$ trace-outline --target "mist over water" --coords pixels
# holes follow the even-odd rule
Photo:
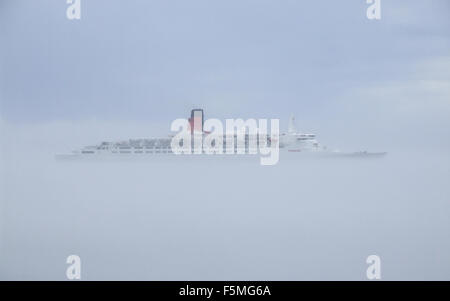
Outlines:
[[[381,20],[367,20],[367,1],[302,1],[208,0],[140,1],[99,0],[81,2],[81,20],[67,20],[68,1],[1,0],[0,5],[0,280],[66,280],[67,256],[75,254],[81,257],[81,280],[366,280],[367,257],[372,254],[381,256],[381,280],[450,280],[450,51],[450,2],[446,0],[407,0],[383,1]],[[346,158],[311,158],[295,153],[281,153],[277,166],[260,166],[259,156],[177,156],[157,155],[125,160],[56,161],[55,155],[107,141],[168,136],[171,120],[188,117],[192,108],[205,109],[205,118],[280,119],[280,129],[286,130],[289,116],[295,114],[299,132],[316,134],[319,141],[333,150],[387,152],[387,157],[376,159]]]
[[[281,152],[279,164],[272,166],[260,166],[258,156],[232,156],[228,157],[151,155],[144,159],[85,161],[56,161],[54,155],[59,152],[72,135],[50,135],[46,132],[30,131],[29,135],[11,127],[2,143],[3,151],[1,218],[0,280],[65,280],[66,257],[75,253],[82,258],[82,280],[364,280],[367,266],[365,259],[372,254],[380,255],[382,262],[382,279],[387,280],[450,280],[450,243],[448,237],[450,226],[449,186],[450,160],[446,152],[429,150],[397,150],[380,159],[304,158],[301,154]]]

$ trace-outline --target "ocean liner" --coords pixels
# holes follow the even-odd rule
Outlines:
[[[142,157],[149,155],[174,155],[171,145],[173,135],[169,135],[165,138],[155,138],[133,139],[109,142],[107,141],[102,142],[97,145],[87,146],[68,154],[62,154],[56,155],[57,159],[80,158],[98,158],[107,156],[120,157],[133,157],[137,156]],[[298,132],[295,126],[295,118],[292,116],[289,123],[288,131],[284,133],[279,133],[279,147],[281,152],[286,151],[286,152],[328,157],[381,157],[385,155],[385,152],[369,152],[365,151],[351,152],[342,152],[329,149],[318,142],[315,134]],[[203,137],[210,133],[203,129],[204,121],[204,113],[202,109],[192,109],[191,116],[188,120],[192,136],[196,132],[200,132]],[[237,136],[238,135],[234,134],[234,150],[232,153],[250,154],[250,142],[251,137],[245,133],[245,142],[242,147],[244,149],[238,149]],[[263,142],[269,147],[273,142],[269,135],[263,136],[258,135],[255,139],[258,145]],[[226,144],[227,138],[223,134],[223,153],[226,153]],[[261,136],[265,141],[261,142]]]

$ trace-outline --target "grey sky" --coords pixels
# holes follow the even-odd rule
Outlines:
[[[286,118],[294,112],[301,124],[307,124],[309,128],[327,131],[327,127],[348,131],[343,122],[359,123],[362,132],[370,130],[368,121],[384,121],[388,128],[401,119],[406,129],[415,126],[417,111],[428,118],[445,121],[450,109],[450,3],[445,0],[382,0],[382,20],[373,22],[366,18],[367,1],[221,0],[216,1],[196,0],[150,1],[82,0],[82,18],[78,21],[66,20],[66,0],[19,1],[2,0],[0,6],[1,118],[15,122],[95,119],[115,121],[147,121],[165,123],[183,116],[195,105],[205,108],[207,117],[273,117]],[[439,123],[429,129],[437,128],[444,131]]]

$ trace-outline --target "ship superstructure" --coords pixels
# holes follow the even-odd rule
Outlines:
[[[295,125],[295,117],[292,115],[289,122],[288,132],[280,134],[280,148],[284,148],[291,152],[303,152],[307,151],[310,152],[325,151],[328,149],[324,146],[321,146],[316,139],[316,135],[311,133],[302,133],[298,131]]]
[[[97,145],[87,146],[79,150],[74,151],[69,155],[59,155],[58,158],[73,157],[96,157],[105,155],[120,156],[140,156],[162,154],[174,154],[171,145],[173,134],[167,137],[163,138],[155,138],[133,139],[111,142],[104,141]],[[329,150],[326,146],[322,146],[317,140],[315,134],[311,133],[303,133],[298,131],[295,125],[295,117],[291,116],[287,133],[279,133],[279,149],[291,152],[339,156],[382,156],[387,154],[383,152],[377,153],[371,153],[363,151],[358,152],[346,153]],[[268,147],[274,142],[269,135],[252,137],[246,133],[244,139],[245,142],[239,146],[237,142],[238,136],[234,134],[233,153],[247,154],[252,153],[251,148],[253,144],[248,141],[255,137],[257,147],[262,143]],[[204,113],[202,109],[193,109],[191,112],[191,117],[188,119],[191,135],[200,134],[203,138],[211,133],[204,131]],[[227,147],[227,138],[224,134],[222,137],[223,153],[229,153]]]
[[[120,155],[132,155],[155,154],[172,154],[173,152],[171,145],[173,135],[171,135],[166,138],[156,138],[134,139],[112,142],[102,142],[98,145],[87,146],[78,151],[74,151],[73,154],[84,155],[101,155],[105,154]],[[191,112],[191,116],[188,120],[189,124],[190,132],[192,136],[200,134],[202,139],[211,133],[204,130],[204,113],[202,109],[193,109]],[[258,135],[252,136],[248,134],[244,134],[244,143],[242,147],[239,147],[238,138],[237,134],[232,135],[233,143],[233,153],[251,153],[251,149],[252,145],[249,141],[254,138],[256,142],[256,146],[259,147],[261,137]],[[227,143],[229,138],[226,133],[217,138],[222,140],[223,153],[227,153]],[[270,147],[272,142],[269,135],[265,135],[263,139],[266,146]],[[194,137],[190,140],[192,144],[191,149],[194,154]]]

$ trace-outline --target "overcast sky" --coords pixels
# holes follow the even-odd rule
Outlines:
[[[366,16],[366,0],[338,1],[331,0],[311,1],[279,0],[155,0],[149,1],[81,0],[81,20],[66,19],[66,0],[0,0],[0,114],[4,121],[16,123],[92,120],[123,121],[146,121],[168,125],[173,119],[186,116],[192,107],[203,107],[207,117],[230,118],[268,117],[285,119],[295,113],[300,127],[326,132],[332,128],[363,136],[368,132],[375,135],[395,127],[404,134],[405,129],[421,130],[424,135],[449,136],[450,90],[450,2],[445,0],[382,0],[382,17],[380,21],[368,20]],[[375,124],[384,123],[383,131]]]

